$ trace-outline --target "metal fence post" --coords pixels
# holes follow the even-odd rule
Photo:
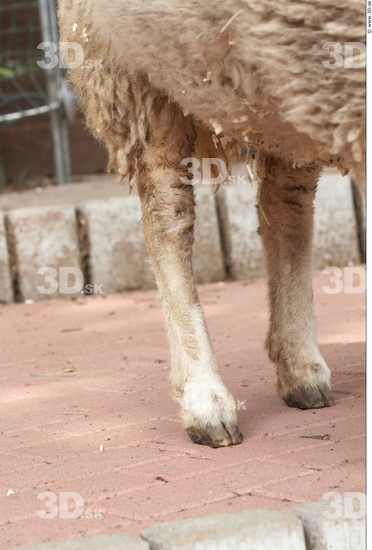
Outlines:
[[[61,81],[62,79],[59,66],[49,69],[45,69],[47,72],[48,96],[50,102],[57,101],[60,106],[50,112],[52,131],[54,158],[57,178],[59,185],[71,182],[71,165],[69,145],[67,120],[64,111],[61,93]],[[39,8],[41,24],[41,32],[43,42],[50,42],[58,45],[58,37],[56,23],[56,18],[54,0],[39,0]]]

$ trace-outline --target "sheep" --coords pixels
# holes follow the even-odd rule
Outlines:
[[[142,206],[145,239],[164,314],[170,348],[172,392],[179,405],[184,428],[195,443],[218,447],[240,444],[243,437],[239,429],[233,396],[224,384],[199,301],[192,266],[194,211],[194,190],[185,158],[220,158],[227,161],[246,144],[248,152],[247,164],[258,185],[258,220],[266,257],[271,316],[266,342],[269,358],[276,364],[278,393],[288,406],[304,409],[333,406],[329,369],[318,348],[312,294],[311,248],[313,223],[313,203],[319,176],[324,166],[334,166],[344,173],[351,169],[362,180],[364,156],[364,69],[351,69],[339,53],[347,42],[362,43],[364,38],[364,3],[360,0],[259,0],[213,0],[178,2],[167,0],[85,0],[59,0],[60,43],[67,60],[75,57],[67,43],[80,44],[86,60],[97,61],[69,70],[69,77],[78,94],[90,130],[108,147],[109,169],[129,178],[130,186],[137,185]]]

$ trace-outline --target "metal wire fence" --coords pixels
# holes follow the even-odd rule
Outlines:
[[[23,118],[49,113],[51,122],[55,168],[58,182],[63,183],[70,181],[71,170],[67,124],[63,102],[63,76],[59,66],[43,69],[37,64],[43,57],[43,50],[38,47],[41,42],[50,42],[58,45],[58,38],[54,0],[30,0],[26,2],[16,2],[9,0],[1,0],[0,9],[0,130],[4,131],[11,124]]]

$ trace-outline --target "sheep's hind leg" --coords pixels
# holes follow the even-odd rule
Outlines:
[[[191,439],[196,443],[217,447],[227,446],[240,443],[243,437],[237,426],[235,401],[221,379],[218,363],[207,331],[202,308],[198,299],[192,266],[192,253],[194,218],[194,190],[192,185],[181,183],[180,178],[185,175],[179,164],[183,158],[192,157],[194,132],[183,116],[174,111],[169,114],[160,112],[156,127],[166,131],[166,139],[151,139],[144,152],[144,163],[140,170],[139,191],[142,203],[144,232],[152,269],[155,275],[170,345],[171,363],[171,379],[174,398],[180,404],[183,423]],[[163,109],[172,109],[166,104]],[[167,129],[169,117],[171,127]]]
[[[289,406],[305,409],[330,406],[334,403],[331,390],[329,369],[318,348],[312,289],[312,271],[311,258],[313,223],[313,206],[319,169],[313,166],[299,169],[293,168],[276,157],[266,157],[265,162],[265,173],[261,187],[259,201],[260,232],[263,239],[266,254],[271,314],[269,331],[266,342],[270,359],[277,365],[278,385],[278,393]]]

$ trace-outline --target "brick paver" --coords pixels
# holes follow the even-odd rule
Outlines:
[[[262,348],[268,321],[265,283],[214,283],[200,287],[200,294],[225,380],[236,398],[245,402],[245,409],[241,409],[239,426],[245,437],[243,444],[234,448],[216,449],[193,445],[181,428],[175,403],[171,400],[168,385],[169,363],[162,316],[154,291],[138,292],[27,304],[11,304],[0,308],[0,433],[0,548],[105,532],[120,532],[138,536],[141,530],[153,523],[259,507],[285,510],[302,501],[320,500],[325,492],[365,491],[364,466],[364,408],[364,294],[325,294],[320,287],[330,281],[318,273],[313,278],[320,347],[332,371],[336,405],[329,409],[302,411],[288,408],[275,393],[275,369]],[[75,519],[41,519],[36,513],[41,510],[49,511],[38,497],[43,491],[79,493],[85,502],[83,517]]]

